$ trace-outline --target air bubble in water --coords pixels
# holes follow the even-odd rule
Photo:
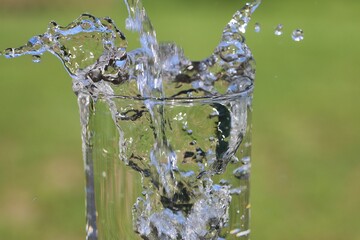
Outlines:
[[[242,229],[236,228],[238,229],[234,229],[230,231],[230,234],[236,234],[242,231],[240,230]]]
[[[231,194],[229,195],[240,195],[242,191],[242,189],[240,188],[232,188],[234,189],[230,189],[229,193]]]
[[[209,114],[210,119],[211,118],[219,116],[219,113],[215,108],[213,112]]]
[[[225,185],[230,185],[230,182],[228,180],[222,179],[221,179],[219,183],[219,184],[224,186]]]
[[[87,21],[82,21],[81,24],[80,24],[83,29],[86,30],[90,29],[92,27],[91,22]]]
[[[261,31],[261,27],[259,23],[255,23],[255,27],[254,28],[255,32],[260,32]]]
[[[275,31],[274,34],[278,36],[282,35],[283,33],[283,25],[282,24],[278,24],[276,28],[275,27]]]
[[[295,30],[294,30],[292,34],[292,38],[293,40],[299,42],[297,41],[302,41],[304,38],[304,34],[302,29],[297,29]]]
[[[239,179],[246,180],[244,179],[249,179],[250,171],[250,165],[244,165],[234,170],[233,173],[234,176]]]
[[[41,60],[41,56],[37,55],[33,55],[32,57],[32,61],[35,63],[39,63]]]

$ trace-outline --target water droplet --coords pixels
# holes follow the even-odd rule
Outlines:
[[[276,28],[275,27],[275,31],[274,34],[278,36],[282,35],[283,33],[283,25],[282,24],[278,24]]]
[[[14,48],[8,48],[4,50],[4,54],[6,58],[13,58],[15,56],[15,52]]]
[[[259,23],[255,23],[255,27],[254,28],[255,32],[257,32],[257,33],[261,31],[261,27]]]
[[[41,56],[37,55],[33,55],[32,57],[32,61],[35,63],[39,63],[41,60]]]
[[[194,140],[190,142],[190,145],[196,145],[197,142]]]
[[[292,38],[293,40],[299,42],[297,41],[302,41],[304,38],[304,34],[302,29],[297,29],[295,30],[294,30],[292,34]]]

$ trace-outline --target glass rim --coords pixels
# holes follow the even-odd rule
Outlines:
[[[109,98],[113,100],[116,99],[132,100],[137,101],[150,101],[156,103],[189,103],[198,102],[219,101],[230,100],[239,98],[250,97],[253,92],[254,88],[254,84],[252,84],[252,85],[244,90],[237,93],[226,94],[220,95],[207,96],[195,97],[167,97],[163,98],[147,97],[136,96],[114,95],[104,95],[103,97]]]

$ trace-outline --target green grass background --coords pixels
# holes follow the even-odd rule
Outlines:
[[[293,1],[265,0],[254,16],[247,35],[247,42],[257,59],[257,75],[254,99],[253,127],[252,210],[252,239],[257,240],[360,240],[360,234],[360,81],[360,60],[359,1],[313,0]],[[22,239],[33,240],[74,240],[84,239],[84,185],[81,155],[80,130],[76,99],[71,89],[71,81],[58,60],[48,54],[39,65],[32,63],[29,57],[10,60],[0,59],[0,239],[15,240]],[[222,30],[234,12],[245,3],[241,0],[143,0],[161,41],[175,41],[184,48],[186,55],[194,59],[201,59],[209,55],[217,44]],[[35,0],[0,0],[0,49],[22,45],[32,36],[44,32],[49,21],[54,20],[65,26],[83,12],[89,12],[97,16],[111,16],[122,30],[125,10],[121,0],[84,1],[72,0],[55,1]],[[304,28],[305,40],[299,43],[293,42],[289,34],[297,27]],[[273,29],[279,23],[284,24],[284,35],[279,37],[273,34]],[[254,22],[261,22],[262,28],[261,33],[253,33]],[[125,32],[131,43],[135,43],[136,35]]]

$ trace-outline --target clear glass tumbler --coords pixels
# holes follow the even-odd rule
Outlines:
[[[157,99],[144,99],[136,97],[105,96],[94,99],[90,96],[82,93],[78,95],[81,117],[86,180],[87,239],[113,240],[154,239],[183,239],[187,240],[206,239],[249,239],[249,217],[250,213],[249,190],[251,139],[252,86],[248,90],[235,94],[217,97]]]

